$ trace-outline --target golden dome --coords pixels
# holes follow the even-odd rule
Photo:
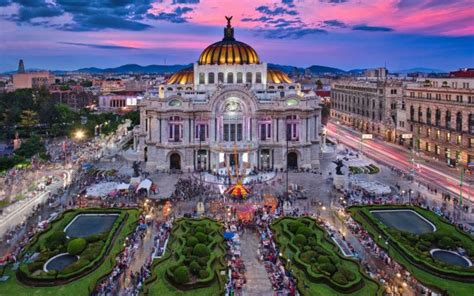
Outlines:
[[[194,74],[193,69],[191,66],[190,68],[186,68],[179,71],[174,74],[167,80],[166,84],[170,85],[171,84],[179,84],[183,85],[188,84],[193,84],[194,82]]]
[[[250,46],[242,42],[235,40],[234,35],[234,30],[230,23],[231,17],[226,17],[227,21],[227,25],[224,29],[224,36],[223,40],[210,45],[200,55],[198,63],[201,65],[242,64],[260,64],[259,58],[255,50]]]
[[[276,84],[285,83],[292,83],[292,81],[288,76],[287,74],[280,70],[274,69],[268,69],[267,74],[267,83],[272,83]]]

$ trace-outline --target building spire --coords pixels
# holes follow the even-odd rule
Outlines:
[[[22,59],[19,60],[18,71],[16,72],[21,73],[25,73],[24,63]]]
[[[225,17],[227,21],[227,25],[224,29],[224,36],[223,41],[235,41],[234,34],[234,30],[232,26],[231,25],[231,21],[233,17],[234,16],[225,16]]]

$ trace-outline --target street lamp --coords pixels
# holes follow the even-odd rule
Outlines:
[[[84,131],[79,129],[79,130],[76,131],[74,135],[74,136],[77,140],[81,140],[85,137],[85,133]]]

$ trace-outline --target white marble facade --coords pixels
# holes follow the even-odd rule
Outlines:
[[[266,63],[260,63],[258,56],[250,62],[216,64],[202,63],[203,55],[191,68],[177,73],[164,85],[160,86],[158,96],[147,96],[139,105],[141,125],[134,132],[134,147],[149,171],[174,169],[191,170],[203,169],[211,171],[226,167],[234,166],[238,162],[240,167],[263,169],[279,169],[288,167],[309,168],[319,168],[321,117],[320,100],[312,90],[304,95],[298,83],[293,83],[283,72],[273,69],[268,69]],[[228,36],[222,40],[224,46],[229,43]],[[209,80],[209,73],[214,73],[214,81]],[[230,30],[230,22],[225,30]],[[230,36],[233,41],[233,28]],[[252,81],[245,79],[252,76]]]

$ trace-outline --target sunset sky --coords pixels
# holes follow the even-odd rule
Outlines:
[[[0,0],[0,71],[16,70],[18,59],[23,58],[27,68],[74,69],[85,67],[113,67],[128,63],[145,64],[186,64],[197,60],[201,51],[208,45],[223,38],[224,15],[232,15],[236,39],[247,43],[256,49],[262,61],[299,66],[322,65],[338,67],[346,70],[387,65],[388,69],[395,70],[416,67],[426,67],[444,70],[452,70],[462,67],[474,67],[474,5],[472,0],[293,0],[268,1],[247,0],[107,0]]]

